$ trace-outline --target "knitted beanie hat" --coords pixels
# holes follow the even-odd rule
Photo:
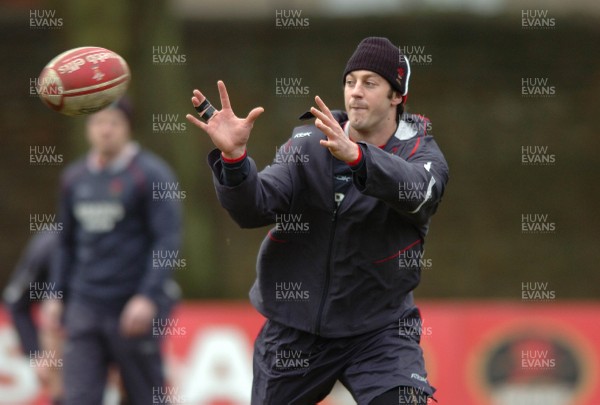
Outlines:
[[[410,66],[408,60],[397,46],[393,45],[389,39],[380,37],[368,37],[361,41],[353,54],[348,61],[342,78],[344,82],[348,73],[358,70],[366,70],[374,72],[378,74],[388,81],[393,89],[397,91],[403,96],[407,96],[410,74]]]

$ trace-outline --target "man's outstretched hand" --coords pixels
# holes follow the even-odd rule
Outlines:
[[[218,88],[220,96],[222,109],[215,112],[206,124],[190,114],[186,115],[187,120],[207,133],[216,147],[220,150],[225,158],[234,159],[241,157],[245,152],[251,130],[255,121],[265,110],[261,107],[257,107],[250,111],[246,118],[238,118],[234,113],[231,107],[227,90],[223,81],[218,81]],[[199,90],[195,89],[193,92],[192,103],[194,107],[198,107],[206,98]]]
[[[354,162],[360,157],[358,145],[350,139],[345,133],[343,129],[334,117],[330,110],[325,104],[319,96],[315,96],[315,101],[319,109],[312,107],[310,112],[316,117],[315,124],[326,136],[328,140],[321,140],[320,144],[328,149],[334,157],[345,162]]]

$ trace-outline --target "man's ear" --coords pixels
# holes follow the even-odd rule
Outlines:
[[[403,96],[400,95],[400,93],[394,90],[392,93],[391,104],[395,106],[396,106],[402,103],[404,99]]]

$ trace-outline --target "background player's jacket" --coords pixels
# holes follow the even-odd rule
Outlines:
[[[155,155],[130,145],[130,153],[125,154],[103,169],[94,168],[89,159],[82,159],[67,168],[62,176],[59,220],[63,226],[58,254],[52,268],[52,276],[56,289],[64,291],[67,299],[86,302],[107,310],[119,311],[134,294],[144,294],[160,306],[165,286],[171,274],[171,261],[164,257],[176,255],[179,249],[181,222],[180,196],[165,189],[173,190],[177,188],[176,179],[169,167]]]
[[[4,291],[3,296],[6,307],[11,316],[24,353],[28,354],[39,351],[38,335],[32,313],[32,308],[36,302],[40,302],[44,299],[53,298],[62,299],[62,294],[49,294],[46,290],[51,288],[47,283],[52,256],[57,250],[59,239],[57,233],[50,231],[43,231],[34,235],[29,241],[16,266]]]
[[[326,136],[312,124],[295,128],[289,141],[279,149],[272,164],[259,173],[251,158],[245,159],[245,179],[234,187],[223,185],[224,164],[217,149],[210,153],[209,158],[219,201],[241,227],[256,227],[275,224],[262,243],[257,261],[257,279],[250,292],[251,303],[266,317],[294,328],[328,337],[340,337],[360,334],[393,323],[416,312],[411,293],[420,281],[423,241],[448,179],[448,166],[433,137],[426,134],[429,121],[421,116],[405,114],[395,133],[383,148],[365,143],[359,143],[363,154],[362,162],[353,170],[353,185],[338,206],[334,200],[333,156],[318,142]],[[345,128],[347,119],[345,113],[336,112],[336,118]]]

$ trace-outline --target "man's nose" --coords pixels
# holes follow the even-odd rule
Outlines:
[[[351,94],[350,92],[351,97],[356,98],[362,98],[363,96],[363,88],[361,84],[357,83],[352,89]]]

